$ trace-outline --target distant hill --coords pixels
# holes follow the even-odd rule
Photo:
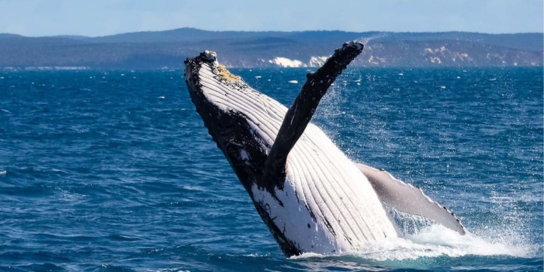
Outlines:
[[[39,37],[28,37],[12,34],[0,34],[0,68],[55,67],[86,67],[100,69],[144,69],[181,68],[185,59],[196,55],[203,50],[217,50],[221,62],[231,67],[312,67],[321,65],[334,49],[340,46],[343,42],[356,39],[364,42],[366,46],[364,52],[354,61],[353,66],[372,67],[464,67],[487,66],[543,66],[543,33],[492,34],[457,32],[422,33],[318,31],[286,32],[206,31],[190,28],[164,31],[127,33],[101,37],[67,36]]]

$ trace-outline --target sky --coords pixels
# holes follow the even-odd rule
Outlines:
[[[207,30],[276,31],[333,30],[362,32],[368,31],[421,32],[461,31],[495,33],[543,32],[543,0],[349,0],[314,0],[310,1],[288,0],[211,0],[207,1],[163,0],[0,0],[0,33],[10,33],[31,36],[71,35],[102,36],[130,32],[166,30],[184,27],[192,27]]]

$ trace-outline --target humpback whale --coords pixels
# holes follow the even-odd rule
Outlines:
[[[435,221],[463,235],[466,230],[454,214],[425,195],[421,190],[399,180],[384,170],[353,162],[326,136],[324,132],[310,121],[322,98],[335,80],[353,59],[362,52],[364,44],[354,41],[343,44],[316,72],[307,74],[307,80],[290,109],[247,85],[240,77],[232,74],[218,62],[216,52],[207,51],[185,61],[185,78],[191,99],[217,147],[221,150],[252,200],[258,213],[287,257],[309,252],[325,254],[355,251],[372,241],[379,241],[400,235],[393,220],[389,217],[384,204],[403,212],[423,216]]]

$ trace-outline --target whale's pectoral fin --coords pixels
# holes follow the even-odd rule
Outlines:
[[[463,235],[467,232],[464,227],[456,216],[445,207],[434,201],[424,194],[422,190],[395,178],[389,173],[385,171],[376,169],[363,164],[355,164],[368,179],[379,196],[380,200],[398,211],[421,216],[434,220],[446,227],[458,232],[459,234]]]
[[[278,176],[284,174],[286,161],[289,153],[303,133],[310,121],[321,99],[326,93],[329,87],[353,59],[361,53],[364,47],[362,43],[354,41],[343,44],[342,48],[336,49],[333,55],[314,73],[307,74],[307,81],[303,86],[299,94],[286,114],[274,143],[269,153],[263,169],[263,178],[270,180],[283,180]],[[283,181],[279,184],[272,184],[283,188]]]

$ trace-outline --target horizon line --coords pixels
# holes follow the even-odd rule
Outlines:
[[[381,33],[453,33],[451,32],[464,33],[482,34],[491,35],[504,35],[527,34],[544,34],[544,32],[521,32],[499,33],[495,33],[471,31],[452,30],[442,31],[386,31],[380,30],[358,31],[334,30],[295,30],[291,31],[271,30],[261,30],[257,31],[253,30],[209,30],[192,27],[180,27],[178,28],[159,30],[148,30],[124,32],[97,36],[89,36],[78,34],[65,34],[47,35],[37,36],[3,32],[0,35],[12,35],[30,38],[62,37],[72,36],[74,37],[97,38],[120,35],[127,34],[131,34],[155,32],[165,32],[185,29],[189,29],[207,32],[241,32],[252,33],[263,32],[290,33],[313,32],[334,32],[357,33],[370,33],[374,32]]]

